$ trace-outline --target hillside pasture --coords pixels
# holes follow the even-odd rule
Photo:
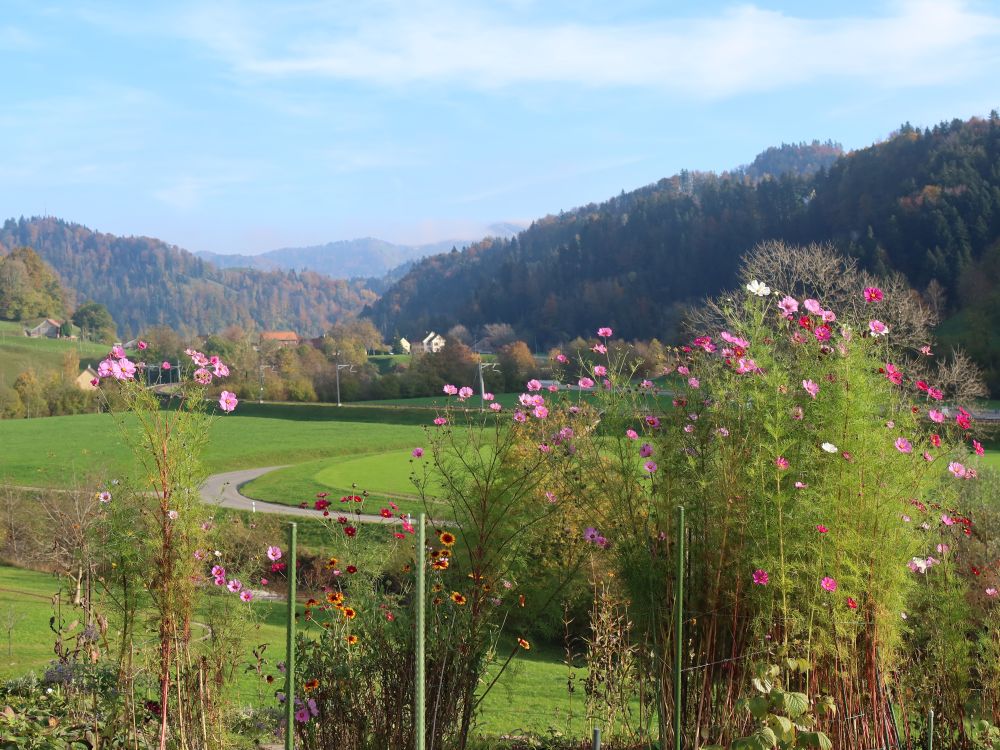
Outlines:
[[[0,384],[12,385],[19,374],[29,369],[34,369],[37,374],[61,371],[64,355],[69,352],[75,352],[79,358],[81,368],[89,365],[96,366],[97,362],[107,354],[108,347],[102,344],[64,339],[30,338],[23,335],[23,326],[20,322],[0,321]]]

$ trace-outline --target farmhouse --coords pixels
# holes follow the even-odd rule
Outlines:
[[[424,337],[419,346],[421,351],[425,353],[438,353],[445,345],[445,340],[442,336],[431,331]]]
[[[30,328],[25,328],[25,335],[29,337],[39,338],[37,337],[59,338],[62,322],[51,318],[47,318]]]
[[[78,375],[74,381],[75,386],[81,390],[88,391],[96,390],[98,386],[94,385],[92,381],[97,380],[97,374],[95,370],[89,366],[88,366]]]
[[[260,340],[261,345],[268,343],[272,343],[282,348],[289,347],[297,347],[300,343],[300,338],[294,331],[266,331],[261,333]]]

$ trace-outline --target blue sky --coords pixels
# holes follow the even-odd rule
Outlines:
[[[611,196],[685,169],[719,170],[748,162],[764,148],[784,142],[833,138],[854,149],[883,138],[906,120],[920,126],[1000,109],[1000,2],[969,0],[686,2],[514,0],[491,2],[289,2],[51,3],[44,0],[6,0],[0,22],[0,216],[51,214],[109,232],[156,236],[194,251],[249,252],[370,235],[407,243],[480,235],[491,221],[524,221]]]

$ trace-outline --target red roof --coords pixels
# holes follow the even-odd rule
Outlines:
[[[294,331],[268,331],[261,334],[261,340],[280,341],[298,341],[299,337]]]

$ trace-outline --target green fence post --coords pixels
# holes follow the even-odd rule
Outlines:
[[[593,731],[592,746],[592,750],[600,750],[601,746],[601,731],[599,727],[594,727]]]
[[[933,750],[933,743],[934,721],[934,710],[930,708],[928,716],[928,739],[927,750]]]
[[[286,720],[285,750],[294,750],[294,720],[295,708],[294,699],[295,645],[296,577],[296,569],[297,523],[289,523],[287,567],[288,573],[287,615],[286,638],[286,658],[285,665],[286,677],[285,686]]]
[[[684,616],[683,611],[685,547],[685,512],[683,506],[677,506],[677,553],[675,595],[675,653],[674,676],[674,716],[675,750],[682,750],[682,705],[681,700],[682,678],[683,642],[683,628]]]
[[[419,527],[415,562],[417,574],[416,589],[416,650],[415,661],[416,665],[414,706],[415,718],[415,750],[425,750],[425,724],[426,718],[425,699],[426,671],[425,658],[425,628],[426,610],[425,579],[426,563],[425,559],[426,543],[426,513],[420,513],[418,521]]]

